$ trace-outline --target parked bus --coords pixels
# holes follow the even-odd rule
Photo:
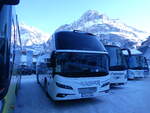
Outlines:
[[[141,52],[138,50],[134,49],[130,49],[130,54],[132,55],[128,56],[126,53],[126,51],[124,51],[125,56],[126,54],[126,58],[128,65],[128,79],[141,78],[142,78],[147,74],[149,73],[149,70],[147,61],[145,57],[143,55],[142,57],[142,52]]]
[[[120,47],[113,45],[105,45],[105,47],[107,50],[110,57],[110,64],[109,68],[110,82],[111,85],[122,85],[126,83],[127,81],[127,64],[125,58],[125,57],[122,52],[122,49]]]
[[[37,82],[41,84],[41,85],[45,90],[48,95],[54,100],[58,101],[59,100],[67,100],[85,98],[89,98],[102,95],[108,93],[109,87],[109,83],[110,77],[108,76],[109,72],[109,57],[103,44],[99,41],[95,35],[88,33],[81,32],[74,30],[76,31],[63,31],[55,33],[52,37],[52,39],[50,42],[50,47],[46,49],[48,50],[46,52],[42,53],[38,60],[37,65]]]
[[[19,1],[17,0],[0,0],[0,112],[5,113],[12,112],[13,109],[15,104],[15,99],[17,91],[19,87],[21,77],[20,74],[17,69],[18,67],[18,63],[21,56],[21,42],[19,32],[19,27],[17,19],[17,15],[15,13],[14,6],[12,5],[15,5],[19,3]]]

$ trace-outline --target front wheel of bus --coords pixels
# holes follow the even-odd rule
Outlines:
[[[45,77],[44,84],[44,88],[47,96],[49,96],[48,93],[48,88],[47,79]]]
[[[39,79],[39,75],[37,73],[36,77],[38,85],[39,83],[40,85]]]

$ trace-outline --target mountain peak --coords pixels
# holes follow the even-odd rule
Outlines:
[[[102,41],[107,43],[111,42],[120,44],[121,47],[129,47],[140,46],[141,42],[145,40],[148,35],[149,37],[149,33],[139,30],[133,27],[127,25],[120,21],[121,20],[116,19],[112,19],[107,16],[104,14],[97,12],[99,11],[92,10],[88,10],[77,20],[70,24],[65,25],[58,28],[56,31],[69,30],[74,30],[74,29],[83,31],[92,33],[98,36]]]
[[[107,18],[109,17],[104,14],[102,14],[95,10],[89,10],[85,12],[81,17],[81,19],[83,19],[89,21],[97,19],[109,19]]]
[[[32,26],[31,26],[24,24],[20,24],[20,27],[21,39],[23,43],[22,45],[25,46],[30,46],[34,44],[40,44],[44,43],[49,39],[50,35],[49,33],[46,33]]]

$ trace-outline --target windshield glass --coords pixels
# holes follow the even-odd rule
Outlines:
[[[4,51],[5,45],[5,41],[2,37],[0,40],[0,70],[1,68],[0,72],[2,73],[3,72],[3,68],[4,60],[3,61],[4,57],[4,55],[5,49]]]
[[[125,59],[125,57],[122,52],[120,48],[118,47],[109,46],[105,46],[107,50],[110,57],[110,68],[109,66],[110,70],[123,70],[127,69],[127,65]]]
[[[128,67],[129,65],[129,69],[137,69],[138,70],[143,69],[147,69],[148,67],[148,65],[147,65],[145,57],[136,55],[132,55],[134,56],[130,56],[129,59],[128,64],[129,62]]]
[[[3,5],[1,3],[0,5],[0,39],[2,34],[1,33],[2,32],[1,29],[2,22],[1,21],[2,15],[1,17],[2,13],[1,15],[1,10]]]
[[[76,77],[86,77],[100,76],[104,76],[108,74],[108,56],[106,54],[92,53],[83,53],[67,52],[62,52],[60,53],[56,53],[56,57],[55,55],[56,61],[56,65],[55,72],[60,74],[64,76],[71,77],[71,76]]]
[[[1,12],[2,5],[1,3],[0,6],[0,10]]]
[[[58,32],[60,33],[56,33],[55,36],[56,45],[56,49],[64,49],[77,50],[81,50],[96,51],[105,51],[105,49],[102,43],[96,39],[96,36],[84,33],[70,32]]]

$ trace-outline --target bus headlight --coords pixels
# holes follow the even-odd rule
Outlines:
[[[56,86],[60,87],[61,88],[73,90],[73,88],[69,86],[62,84],[61,84],[57,82],[56,81]]]

